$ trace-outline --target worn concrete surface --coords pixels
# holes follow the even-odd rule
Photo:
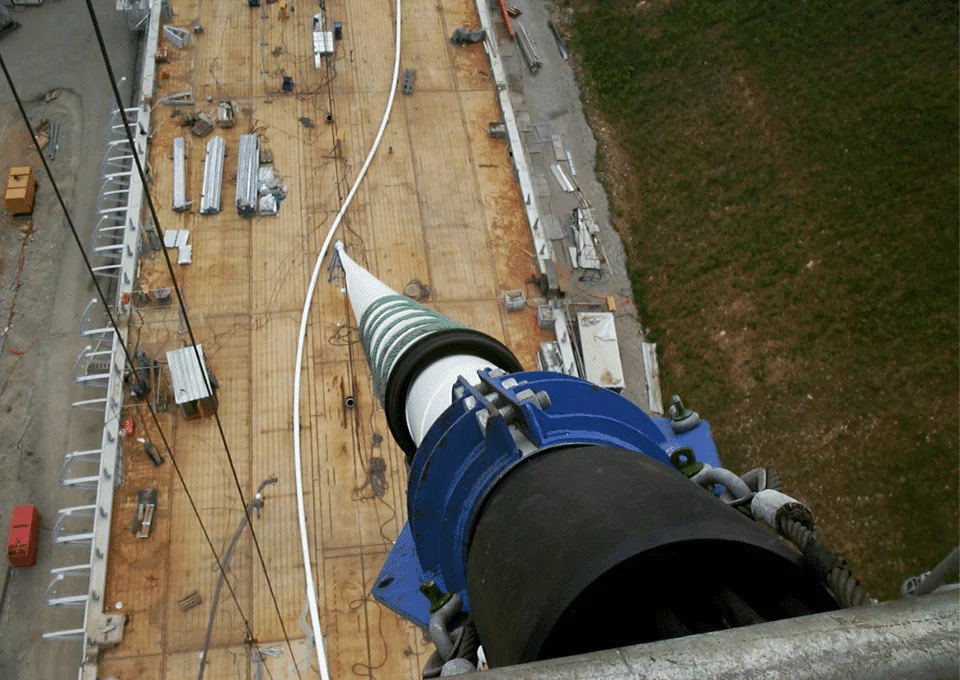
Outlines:
[[[0,616],[0,678],[66,679],[76,677],[81,651],[79,642],[58,643],[41,640],[42,632],[80,626],[82,609],[48,609],[42,603],[52,567],[87,561],[87,549],[52,548],[51,533],[59,507],[90,502],[84,493],[64,491],[57,483],[65,452],[98,447],[103,414],[72,409],[71,402],[94,395],[70,383],[75,361],[84,344],[78,336],[79,319],[94,290],[34,151],[6,83],[0,84],[0,170],[5,175],[8,166],[21,161],[33,166],[40,180],[33,232],[26,247],[21,283],[11,326],[3,334],[0,350],[0,383],[9,376],[0,398],[0,529],[5,537],[12,504],[35,503],[43,518],[36,566],[11,569]],[[52,167],[85,247],[93,228],[105,129],[112,107],[112,95],[84,2],[47,2],[43,6],[13,9],[21,28],[0,38],[0,50],[34,123],[44,116],[61,122],[59,151]],[[127,78],[120,91],[129,98],[135,65],[135,35],[128,30],[124,19],[115,13],[113,0],[94,0],[117,76]],[[5,212],[0,224],[0,256],[5,264],[0,278],[1,331],[7,324],[23,234]],[[46,92],[62,87],[60,96],[49,104],[38,100]],[[14,355],[8,350],[28,348],[24,355]],[[5,561],[0,576],[8,570]]]
[[[526,111],[531,122],[525,140],[531,161],[531,172],[543,176],[550,190],[549,197],[538,197],[541,213],[564,218],[579,204],[575,194],[562,192],[549,168],[555,162],[551,137],[558,134],[572,154],[576,175],[572,177],[567,163],[559,164],[569,177],[578,184],[583,195],[588,200],[601,227],[600,237],[609,270],[603,281],[593,283],[577,280],[577,273],[565,291],[570,302],[601,303],[588,295],[614,295],[618,304],[632,298],[631,284],[626,272],[626,258],[620,237],[610,224],[607,195],[595,175],[596,141],[583,113],[579,90],[569,63],[562,58],[548,25],[552,6],[543,0],[516,0],[509,3],[523,12],[513,23],[525,26],[544,64],[536,75],[532,74],[514,42],[505,36],[505,31],[499,35],[501,49],[511,82],[511,97],[518,115]],[[617,309],[616,323],[626,386],[622,394],[642,408],[650,411],[641,350],[642,332],[633,304],[627,303]],[[560,262],[568,262],[567,255],[557,248],[556,258]]]

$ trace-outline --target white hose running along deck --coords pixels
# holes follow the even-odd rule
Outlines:
[[[303,357],[309,314],[323,262],[334,236],[366,173],[379,147],[393,107],[399,75],[401,42],[401,0],[396,0],[395,47],[393,74],[389,95],[379,129],[362,167],[335,217],[319,251],[307,290],[301,315],[294,372],[293,403],[293,444],[298,520],[305,576],[307,601],[320,673],[322,680],[330,680],[320,627],[316,588],[311,566],[309,541],[307,531],[303,491],[300,428],[300,400]]]

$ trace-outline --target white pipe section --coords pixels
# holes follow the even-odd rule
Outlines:
[[[379,129],[369,152],[329,230],[319,251],[307,290],[300,321],[294,375],[293,398],[293,432],[295,476],[298,520],[306,585],[306,594],[321,680],[329,680],[329,673],[320,626],[315,582],[313,577],[305,515],[302,474],[300,427],[300,398],[303,357],[308,319],[314,293],[325,256],[335,233],[343,218],[379,147],[393,107],[399,75],[401,39],[401,0],[396,0],[395,43],[394,68],[388,99]]]
[[[452,389],[459,376],[463,376],[473,385],[478,384],[477,370],[495,367],[490,362],[471,355],[454,355],[438,360],[430,365],[415,379],[408,392],[405,406],[406,422],[412,437],[418,447],[433,424],[452,402]]]

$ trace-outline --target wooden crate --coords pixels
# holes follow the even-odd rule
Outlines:
[[[32,168],[25,166],[15,166],[10,168],[5,194],[5,204],[8,211],[14,216],[32,214],[36,189],[38,182],[33,173]]]

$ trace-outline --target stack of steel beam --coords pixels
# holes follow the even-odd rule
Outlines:
[[[216,214],[221,210],[220,200],[224,155],[225,155],[225,143],[222,137],[214,136],[207,142],[202,189],[201,193],[200,210],[201,214]]]
[[[236,205],[238,214],[245,217],[254,215],[257,209],[258,201],[258,186],[259,146],[256,134],[246,134],[240,136],[238,149],[236,195]]]
[[[173,139],[173,210],[179,212],[186,210],[188,206],[187,205],[185,189],[185,153],[184,140],[181,136]]]

